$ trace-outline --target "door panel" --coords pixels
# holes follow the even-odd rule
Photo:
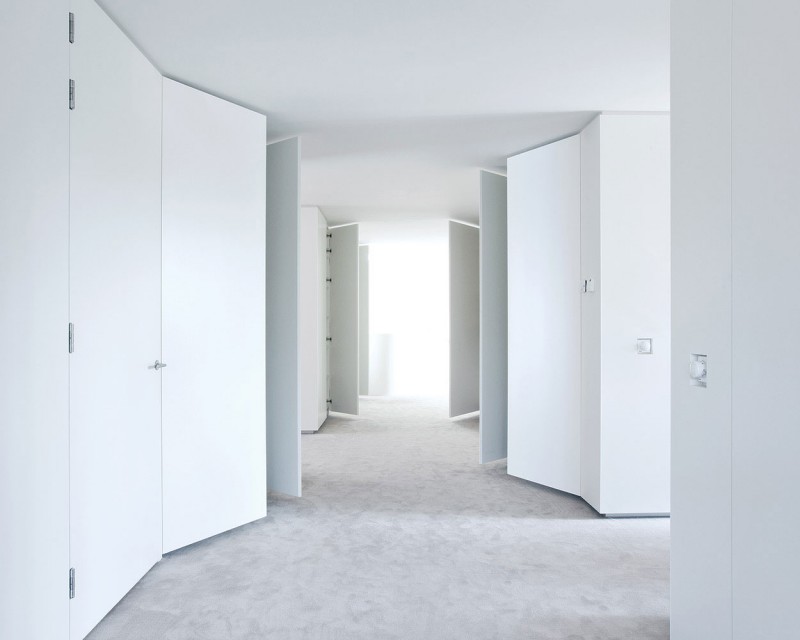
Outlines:
[[[161,375],[152,365],[160,357],[161,79],[158,73],[92,0],[72,0],[77,35],[71,49],[71,76],[76,82],[76,105],[70,116],[70,317],[75,326],[74,352],[70,357],[70,563],[76,570],[76,595],[70,604],[70,638],[82,639],[161,556]]]
[[[508,474],[575,494],[580,494],[581,321],[580,264],[580,137],[575,136],[510,158],[508,166]]]
[[[454,417],[479,411],[479,230],[471,226],[451,221],[449,227],[450,349],[450,371],[449,416]]]
[[[480,408],[480,462],[485,463],[507,457],[508,417],[508,380],[507,376],[508,360],[507,234],[506,230],[507,208],[507,177],[481,170],[480,175]]]
[[[369,245],[360,245],[359,250],[359,394],[363,396],[369,395]]]
[[[0,34],[0,52],[3,60],[2,85],[6,98],[0,106],[0,291],[0,333],[3,337],[0,383],[0,563],[3,578],[0,584],[0,638],[12,640],[63,640],[68,637],[69,613],[66,585],[69,565],[68,495],[69,399],[67,335],[68,313],[69,135],[66,90],[69,74],[69,54],[65,28],[69,4],[64,0],[4,0]]]
[[[265,258],[266,120],[264,116],[165,78],[163,120],[163,356],[169,367],[163,372],[163,484],[164,553],[262,517],[266,514],[265,316]]]
[[[330,370],[331,410],[339,412],[357,415],[359,411],[359,226],[355,224],[331,229],[330,275],[331,279],[330,294]]]
[[[266,343],[267,365],[266,383],[267,399],[267,452],[268,490],[298,496],[301,492],[299,389],[299,276],[298,269],[300,197],[300,140],[296,137],[267,145],[266,323],[267,329]]]

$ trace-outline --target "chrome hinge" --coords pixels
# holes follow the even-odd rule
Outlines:
[[[70,354],[74,352],[74,327],[73,323],[69,323],[68,332],[68,351]]]
[[[75,569],[70,567],[69,574],[69,598],[74,600],[75,596]]]
[[[75,20],[74,13],[70,12],[69,15],[69,42],[74,44],[75,26]]]
[[[75,81],[71,78],[69,81],[69,109],[74,111],[75,107]]]

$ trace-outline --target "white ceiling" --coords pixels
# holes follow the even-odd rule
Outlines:
[[[166,75],[268,114],[269,139],[301,135],[303,156],[302,203],[320,206],[331,222],[440,217],[477,221],[477,168],[503,169],[506,156],[579,130],[597,111],[660,111],[669,110],[669,0],[189,0],[99,0],[101,4]]]

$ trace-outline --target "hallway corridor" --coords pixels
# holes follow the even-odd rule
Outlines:
[[[477,418],[450,422],[444,406],[428,400],[362,398],[360,418],[332,417],[317,434],[303,436],[303,499],[270,495],[267,518],[167,555],[91,633],[88,640],[335,640],[427,639],[646,640],[669,638],[669,519],[602,520],[580,499],[507,476],[504,462],[478,466]]]

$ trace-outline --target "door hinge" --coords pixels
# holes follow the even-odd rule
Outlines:
[[[74,353],[74,324],[70,322],[68,328],[68,353]]]
[[[69,81],[69,109],[74,111],[75,107],[75,81],[71,78]]]
[[[74,600],[75,596],[75,569],[70,567],[69,574],[69,598]]]
[[[74,43],[75,29],[75,20],[74,13],[70,12],[69,15],[69,43]]]

